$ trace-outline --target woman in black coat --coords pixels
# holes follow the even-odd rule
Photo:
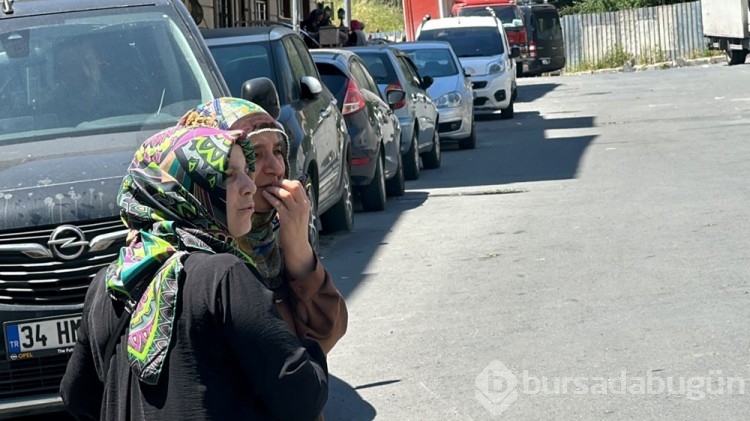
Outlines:
[[[201,127],[172,127],[151,137],[138,149],[125,177],[118,198],[123,220],[131,231],[128,246],[122,248],[119,259],[96,275],[86,296],[78,339],[61,386],[61,394],[69,411],[78,419],[143,420],[315,419],[327,400],[328,380],[325,356],[316,341],[298,339],[276,313],[271,292],[262,284],[250,258],[237,247],[234,239],[250,231],[256,187],[253,180],[254,155],[248,133]],[[302,195],[288,200],[308,200]]]

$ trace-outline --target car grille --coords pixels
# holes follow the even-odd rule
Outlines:
[[[0,398],[8,398],[18,396],[26,396],[33,394],[55,393],[59,390],[61,381],[66,369],[68,359],[70,355],[59,355],[59,356],[13,361],[0,361]]]
[[[488,98],[483,97],[479,97],[474,99],[473,104],[475,106],[481,106],[485,104],[488,100]]]
[[[34,258],[19,252],[0,252],[0,303],[7,304],[78,304],[83,303],[88,286],[97,271],[115,259],[124,243],[124,238],[119,241],[115,241],[103,250],[85,252],[75,260],[61,261],[50,257]],[[51,234],[57,226],[47,226],[34,231],[22,230],[0,235],[0,248],[23,244],[37,243],[46,247]],[[121,231],[126,228],[118,218],[76,225],[84,234],[86,240],[90,241],[97,236]]]
[[[472,88],[475,89],[481,89],[486,87],[488,82],[486,81],[480,81],[476,82],[472,82]]]

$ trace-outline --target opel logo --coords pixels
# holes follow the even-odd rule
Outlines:
[[[86,249],[89,243],[86,241],[84,233],[77,227],[70,225],[63,225],[56,228],[52,233],[48,242],[49,249],[52,255],[62,260],[72,260],[80,256]]]

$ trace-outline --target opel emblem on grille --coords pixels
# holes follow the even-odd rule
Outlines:
[[[48,242],[49,249],[53,256],[63,260],[72,260],[80,256],[86,249],[89,243],[86,241],[84,233],[77,227],[70,225],[63,225],[56,228],[52,233]]]

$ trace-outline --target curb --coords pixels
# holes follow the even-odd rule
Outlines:
[[[563,72],[562,75],[581,75],[590,74],[613,73],[636,72],[667,69],[674,68],[707,65],[725,63],[727,58],[723,55],[694,59],[688,59],[678,58],[677,60],[652,64],[646,65],[634,65],[627,61],[624,66],[617,68],[602,69],[578,72],[568,73]]]

